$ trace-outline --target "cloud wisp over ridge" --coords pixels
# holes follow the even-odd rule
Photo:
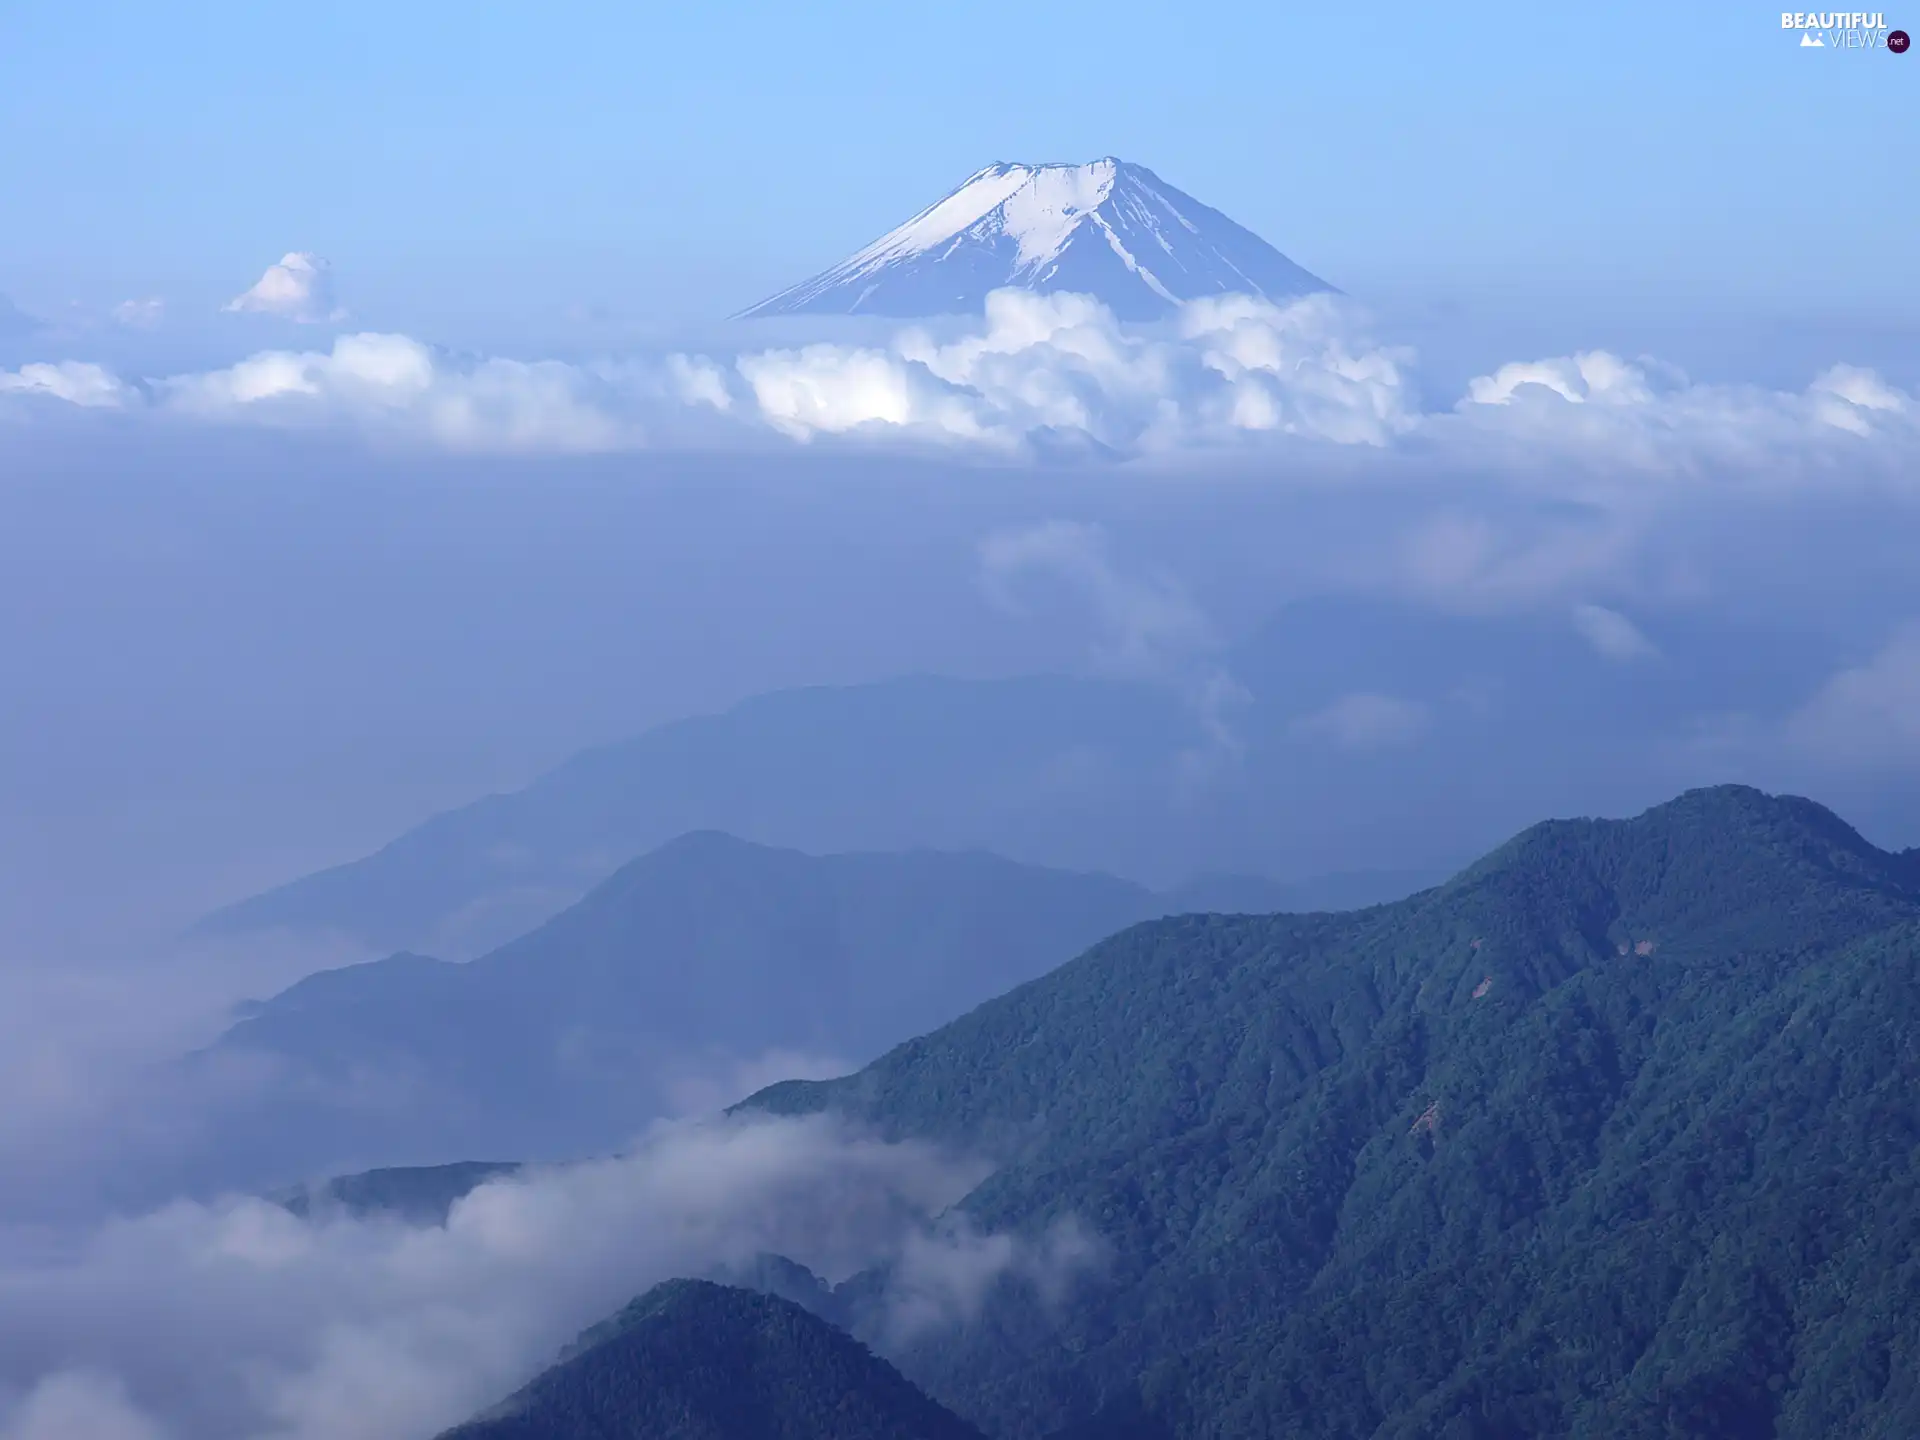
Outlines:
[[[999,1275],[1017,1276],[1047,1294],[1099,1259],[1096,1242],[1074,1226],[1035,1240],[980,1233],[949,1208],[984,1177],[987,1166],[912,1142],[887,1144],[828,1117],[720,1120],[662,1127],[622,1157],[492,1181],[456,1203],[444,1227],[322,1213],[305,1220],[266,1200],[237,1197],[209,1204],[181,1202],[140,1218],[112,1222],[51,1254],[20,1241],[0,1251],[0,1435],[9,1440],[71,1440],[75,1423],[126,1439],[410,1440],[455,1424],[521,1384],[582,1330],[663,1278],[747,1268],[762,1253],[786,1254],[831,1280],[888,1261],[901,1275],[882,1323],[903,1335],[967,1317]]]

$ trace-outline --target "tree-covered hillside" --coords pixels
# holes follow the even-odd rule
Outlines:
[[[1818,805],[1729,787],[1693,792],[1634,819],[1538,825],[1439,890],[1354,915],[1183,918],[1145,923],[842,1081],[777,1086],[750,1103],[782,1112],[840,1108],[888,1130],[988,1149],[1005,1163],[966,1203],[982,1225],[1032,1230],[1072,1213],[1106,1240],[1106,1259],[1064,1304],[1004,1284],[976,1325],[895,1357],[930,1392],[994,1433],[1022,1438],[1090,1420],[1185,1437],[1912,1436],[1920,1427],[1920,856],[1881,853]]]
[[[862,1344],[798,1306],[777,1297],[701,1281],[681,1280],[657,1286],[610,1320],[583,1335],[571,1353],[490,1414],[449,1432],[444,1440],[982,1440],[978,1431],[922,1394]]]

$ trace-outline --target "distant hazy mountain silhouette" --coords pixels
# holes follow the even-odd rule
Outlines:
[[[1247,697],[1224,717],[1236,750],[1222,751],[1187,698],[1171,687],[1066,677],[965,680],[922,677],[772,693],[581,754],[514,793],[489,796],[426,821],[371,855],[287,883],[208,917],[208,929],[340,933],[383,953],[407,948],[451,960],[482,954],[555,914],[627,861],[689,831],[712,830],[809,852],[982,849],[1023,863],[1123,875],[1161,889],[1211,871],[1297,880],[1260,909],[1338,909],[1406,895],[1537,814],[1627,810],[1722,768],[1690,743],[1720,715],[1778,717],[1804,702],[1830,674],[1837,642],[1815,630],[1669,614],[1649,622],[1645,649],[1625,659],[1602,652],[1564,615],[1454,614],[1390,602],[1331,599],[1295,603],[1219,659]],[[1868,825],[1904,833],[1912,794],[1896,786],[1852,805]]]
[[[1216,878],[1162,895],[1112,876],[1022,865],[981,852],[808,855],[707,832],[686,835],[624,866],[574,906],[517,940],[463,965],[409,953],[315,974],[253,1009],[199,1063],[268,1059],[272,1074],[231,1117],[208,1168],[222,1177],[267,1184],[349,1166],[487,1157],[559,1159],[612,1148],[662,1112],[719,1107],[780,1074],[815,1073],[829,1060],[852,1067],[1068,960],[1098,940],[1136,921],[1188,909],[1272,911],[1286,903],[1286,888],[1255,879]],[[368,1180],[386,1204],[406,1211],[415,1204],[390,1174]],[[349,1206],[373,1204],[372,1192],[344,1191],[331,1198]],[[244,1154],[240,1171],[219,1168]]]

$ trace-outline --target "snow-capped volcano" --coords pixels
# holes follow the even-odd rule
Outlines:
[[[1248,293],[1275,300],[1333,289],[1251,232],[1166,183],[1145,167],[1109,157],[1086,164],[995,164],[979,171],[947,196],[841,263],[740,313],[739,318],[797,314],[869,314],[904,317],[978,311],[988,292],[1001,287],[1091,293],[1124,319],[1147,319],[1163,314],[1178,302],[1211,294]]]

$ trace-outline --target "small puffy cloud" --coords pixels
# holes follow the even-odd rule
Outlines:
[[[1423,703],[1377,692],[1355,692],[1343,696],[1322,709],[1295,721],[1290,729],[1296,737],[1324,742],[1345,751],[1369,751],[1408,745],[1419,739],[1430,723],[1430,708]]]
[[[303,323],[316,323],[343,318],[334,303],[331,267],[327,261],[309,252],[291,252],[269,267],[253,285],[222,308],[229,312],[258,314]]]
[[[1617,611],[1594,604],[1582,604],[1575,607],[1572,618],[1575,629],[1601,655],[1610,660],[1624,662],[1650,657],[1658,653],[1654,645],[1629,618]]]
[[[0,395],[18,395],[51,399],[84,408],[116,408],[128,403],[138,395],[108,369],[89,362],[64,361],[56,363],[29,363],[14,371],[0,371]]]
[[[165,313],[165,301],[159,296],[125,300],[114,306],[111,313],[116,323],[128,328],[145,329],[155,328],[163,321]]]
[[[1843,767],[1876,767],[1888,765],[1905,769],[1920,769],[1920,620],[1902,625],[1872,658],[1834,674],[1811,699],[1788,719],[1786,736],[1798,749],[1827,764]]]

